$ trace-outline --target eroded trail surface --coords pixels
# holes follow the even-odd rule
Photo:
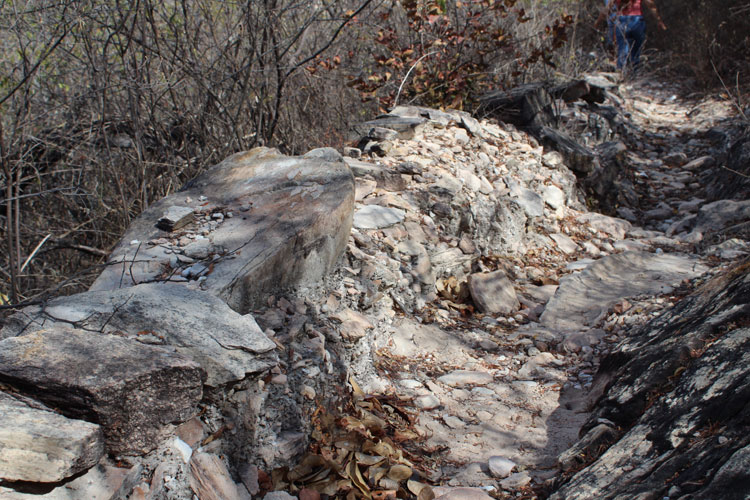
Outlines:
[[[366,161],[347,159],[357,178],[357,205],[353,229],[339,288],[328,297],[324,312],[339,320],[350,358],[352,373],[366,394],[384,395],[413,413],[413,431],[424,439],[412,448],[427,479],[451,487],[476,487],[501,496],[541,485],[558,473],[558,458],[577,438],[593,398],[592,381],[600,360],[635,327],[671,308],[701,279],[748,252],[747,242],[737,238],[712,247],[705,237],[748,216],[734,201],[710,205],[712,177],[729,138],[731,105],[713,99],[687,100],[674,89],[647,82],[612,85],[601,112],[593,112],[583,103],[571,105],[562,112],[563,123],[600,152],[606,182],[601,204],[612,206],[619,218],[588,211],[576,180],[558,153],[545,151],[533,138],[510,125],[418,108],[401,108],[367,126],[393,127],[395,119],[407,124],[397,136],[373,128],[367,148],[381,155]]]
[[[133,223],[90,291],[28,307],[8,319],[0,332],[0,413],[14,430],[0,434],[0,497],[12,499],[275,500],[337,498],[377,500],[486,500],[490,498],[745,498],[750,435],[748,428],[750,316],[748,266],[740,264],[750,252],[750,141],[727,101],[689,96],[663,83],[639,81],[619,84],[615,75],[599,74],[556,103],[541,85],[522,88],[524,129],[510,124],[514,113],[478,119],[463,112],[404,106],[355,128],[345,155],[326,147],[292,158],[265,147],[234,155],[150,207]]]

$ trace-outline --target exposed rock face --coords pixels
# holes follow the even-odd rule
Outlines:
[[[678,255],[661,255],[644,252],[628,252],[606,257],[593,263],[580,273],[564,276],[554,297],[548,302],[545,310],[541,317],[541,324],[560,332],[569,332],[577,330],[583,325],[595,326],[615,302],[623,298],[646,293],[664,293],[668,287],[675,287],[684,279],[700,275],[706,270],[705,266],[693,259]]]
[[[314,155],[307,157],[288,157],[268,148],[257,148],[252,151],[233,155],[195,179],[182,190],[155,203],[134,222],[110,257],[110,265],[92,285],[91,290],[112,290],[146,282],[200,280],[200,287],[221,298],[234,310],[243,314],[273,291],[302,283],[313,283],[330,271],[344,249],[351,226],[354,197],[354,185],[351,173],[343,162],[331,162]],[[173,240],[179,237],[156,228],[156,222],[174,205],[191,207],[195,213],[205,214],[209,220],[203,229],[206,234],[187,234],[182,237],[207,238],[212,246],[200,263],[181,261],[182,248]]]
[[[168,424],[187,420],[197,412],[196,406],[202,395],[202,378],[206,377],[200,366],[183,356],[160,347],[148,346],[132,340],[114,336],[72,329],[54,328],[0,341],[0,381],[13,386],[62,411],[65,416],[95,421],[100,425],[104,434],[108,451],[114,454],[135,454],[148,452],[156,446],[161,433]]]
[[[553,106],[551,96],[542,83],[532,83],[517,87],[508,91],[499,91],[488,93],[480,98],[481,105],[480,114],[493,116],[504,122],[519,126],[526,126],[539,127],[553,124]]]
[[[746,261],[725,276],[711,280],[668,312],[636,331],[609,356],[603,360],[594,384],[603,393],[585,429],[596,431],[599,422],[606,421],[621,430],[618,440],[592,463],[569,479],[551,498],[556,499],[670,498],[689,499],[718,498],[727,499],[746,498],[750,483],[747,461],[750,438],[748,427],[750,420],[750,327],[750,262]]]
[[[104,453],[104,441],[98,425],[80,420],[73,420],[48,410],[31,406],[7,394],[0,392],[0,473],[0,480],[13,481],[42,482],[48,483],[61,481],[97,464]]]
[[[55,299],[44,305],[30,307],[9,319],[0,334],[2,338],[22,335],[57,326],[71,326],[89,331],[123,335],[146,344],[171,346],[177,352],[196,361],[207,373],[206,385],[215,387],[243,379],[249,374],[266,370],[276,364],[275,345],[260,329],[251,315],[242,316],[232,310],[220,299],[206,293],[174,284],[152,283],[111,291],[93,291]]]
[[[719,167],[711,170],[711,184],[708,189],[710,195],[714,200],[727,198],[740,199],[746,198],[750,188],[750,133],[746,132],[737,139],[731,147],[727,155],[726,168]],[[703,170],[703,165],[697,166]]]

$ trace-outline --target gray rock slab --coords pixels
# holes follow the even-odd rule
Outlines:
[[[14,387],[59,410],[67,417],[94,420],[102,427],[108,451],[115,455],[147,453],[157,445],[161,433],[169,424],[187,420],[197,413],[197,405],[202,396],[202,384],[205,373],[198,364],[179,354],[160,347],[145,345],[130,339],[75,329],[52,328],[0,341],[0,381]]]
[[[231,309],[220,299],[207,293],[172,284],[153,283],[110,291],[93,291],[54,299],[43,306],[32,306],[9,318],[0,333],[0,338],[7,338],[57,326],[71,326],[85,330],[123,335],[145,343],[171,346],[175,351],[188,357],[200,364],[207,374],[206,385],[216,387],[245,378],[248,374],[261,372],[276,364],[275,345],[261,330],[251,315],[241,315]]]
[[[695,230],[705,233],[718,231],[730,225],[750,220],[750,200],[737,201],[731,200],[721,200],[704,205],[699,209],[695,225]]]
[[[632,224],[628,221],[592,212],[588,213],[585,213],[577,217],[575,221],[586,224],[599,231],[603,232],[618,240],[623,239],[632,226]]]
[[[69,419],[53,411],[30,406],[24,402],[8,394],[0,392],[0,473],[0,480],[52,483],[61,481],[90,468],[98,463],[104,452],[104,440],[99,425],[79,420]]]
[[[575,253],[578,249],[578,245],[568,236],[562,233],[555,233],[549,235],[555,242],[560,250],[566,254],[570,254]]]
[[[490,273],[477,273],[470,276],[469,283],[469,287],[472,298],[474,302],[483,313],[510,314],[520,309],[520,303],[517,298],[515,291],[512,284],[505,274],[501,271],[495,271]]]
[[[428,410],[436,408],[440,406],[440,400],[435,396],[431,394],[420,396],[414,400],[417,407],[424,410]]]
[[[531,190],[523,187],[515,183],[511,188],[510,194],[514,199],[523,209],[527,216],[531,218],[542,216],[544,213],[544,202],[543,197]]]
[[[398,170],[369,162],[346,157],[344,160],[351,170],[352,174],[357,178],[368,178],[370,177],[376,181],[378,187],[390,191],[401,191],[406,188],[406,183]]]
[[[351,140],[357,140],[362,137],[368,137],[372,128],[384,128],[396,131],[400,139],[412,139],[423,130],[425,124],[428,120],[422,117],[402,116],[390,114],[388,115],[383,115],[374,120],[358,124],[353,126],[349,136]]]
[[[157,222],[158,227],[166,231],[173,231],[181,228],[193,221],[194,217],[193,209],[189,207],[179,206],[169,206],[161,218]]]
[[[42,492],[27,493],[22,490],[9,487],[0,486],[0,499],[5,500],[120,500],[142,498],[135,496],[129,496],[140,479],[143,467],[137,466],[129,469],[112,466],[102,462],[80,475],[56,486],[50,491],[46,490],[53,485],[39,485]],[[149,495],[149,500],[158,497]]]
[[[750,476],[748,472],[750,436],[746,430],[750,409],[746,395],[750,393],[750,331],[747,320],[750,309],[750,279],[746,262],[713,277],[661,315],[629,333],[602,362],[593,385],[601,392],[584,427],[589,430],[561,459],[562,465],[577,472],[549,498],[556,500],[675,497],[701,499],[747,499]],[[665,485],[664,477],[675,478]]]
[[[644,294],[660,294],[665,287],[672,287],[679,284],[683,279],[696,277],[706,271],[707,267],[694,258],[678,254],[655,254],[644,252],[626,252],[619,254],[605,257],[590,264],[581,272],[564,276],[554,296],[549,301],[541,318],[542,325],[561,332],[576,332],[584,327],[595,326],[596,322],[614,303],[623,298]]]
[[[133,222],[110,256],[107,267],[92,285],[91,290],[110,290],[132,286],[139,283],[169,280],[171,275],[168,264],[170,255],[162,246],[130,245],[131,241],[148,241],[168,235],[154,226],[167,207],[178,204],[199,210],[212,205],[240,215],[226,219],[208,235],[215,247],[226,249],[220,258],[212,262],[200,287],[226,301],[233,310],[245,313],[261,302],[269,293],[298,285],[316,282],[331,270],[345,249],[351,226],[354,198],[354,182],[350,169],[342,162],[331,162],[319,157],[289,157],[269,148],[256,148],[250,151],[233,155],[187,184],[182,190],[155,203]]]
[[[400,209],[375,205],[367,205],[358,209],[354,214],[353,225],[358,229],[380,229],[392,226],[403,221],[405,217],[405,211]]]
[[[494,378],[491,374],[484,372],[465,370],[457,370],[440,377],[437,380],[444,384],[453,387],[459,387],[471,385],[486,385],[492,382]]]

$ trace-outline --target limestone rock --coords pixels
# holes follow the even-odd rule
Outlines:
[[[0,341],[0,381],[13,386],[60,410],[67,417],[94,420],[101,426],[109,452],[116,455],[145,453],[154,448],[165,426],[191,418],[197,411],[196,407],[202,396],[202,380],[205,374],[198,364],[181,355],[159,347],[145,345],[130,339],[73,329],[54,328]]]
[[[453,387],[458,387],[470,385],[487,385],[493,381],[493,377],[490,373],[476,371],[464,370],[457,370],[442,376],[437,380],[446,385]]]
[[[189,207],[179,206],[170,206],[161,218],[157,221],[156,225],[161,229],[167,231],[174,231],[183,227],[190,223],[194,220],[193,213],[193,209]]]
[[[84,421],[70,419],[48,410],[33,407],[10,395],[0,392],[0,473],[0,480],[52,483],[61,481],[97,464],[104,454],[104,440],[98,425]]]
[[[477,273],[470,276],[469,283],[469,287],[472,298],[481,311],[487,313],[506,314],[510,314],[516,311],[520,308],[520,304],[517,298],[512,284],[505,274],[501,271],[496,271],[491,273]]]
[[[542,216],[544,213],[544,200],[539,194],[529,189],[522,187],[515,183],[511,188],[510,194],[523,209],[527,216],[531,218]]]
[[[590,226],[594,229],[605,233],[609,235],[613,238],[619,240],[623,239],[628,232],[632,227],[631,223],[625,220],[604,215],[592,212],[580,215],[576,219],[577,222],[586,224]]]
[[[365,316],[360,313],[348,308],[347,308],[331,316],[335,319],[341,322],[339,329],[343,338],[347,340],[354,341],[358,340],[365,336],[367,330],[372,329],[373,325]]]
[[[209,233],[213,245],[224,250],[218,259],[209,263],[200,287],[225,300],[231,308],[241,313],[247,312],[268,294],[280,289],[314,282],[329,272],[345,249],[351,225],[354,199],[354,182],[350,171],[343,162],[332,162],[316,157],[289,157],[267,148],[258,148],[233,155],[187,184],[182,190],[155,203],[133,222],[120,243],[111,254],[108,266],[92,286],[90,290],[112,290],[146,282],[171,280],[170,255],[162,245],[146,246],[131,246],[128,242],[153,240],[165,236],[154,224],[166,208],[179,203],[196,210],[208,210],[212,207],[220,207],[229,212],[243,215],[223,219],[221,224]]]
[[[620,254],[608,256],[594,262],[579,273],[570,274],[563,277],[553,298],[549,301],[541,318],[542,325],[563,332],[575,332],[583,325],[595,326],[596,322],[617,301],[623,298],[646,293],[659,293],[666,286],[679,284],[683,279],[696,277],[706,270],[706,267],[695,259],[676,254],[653,254],[645,252],[627,252]]]
[[[565,196],[563,191],[558,187],[553,185],[549,185],[544,187],[541,195],[545,203],[553,209],[557,209],[565,205]]]
[[[378,187],[390,191],[400,191],[404,189],[406,184],[399,171],[369,162],[359,160],[351,158],[345,158],[344,161],[351,170],[352,174],[357,178],[371,178],[375,180]]]
[[[349,138],[354,141],[359,140],[360,138],[369,136],[371,130],[378,128],[389,129],[395,131],[399,139],[412,139],[424,128],[424,124],[429,120],[421,117],[400,116],[392,114],[387,115],[383,115],[373,120],[355,125],[351,130]]]
[[[570,254],[575,253],[578,249],[578,245],[568,236],[562,233],[554,233],[549,235],[555,242],[560,250],[566,254]]]
[[[264,334],[251,315],[239,315],[218,298],[206,293],[176,285],[153,283],[111,291],[94,291],[53,299],[44,306],[32,306],[11,317],[0,332],[0,339],[25,334],[56,326],[72,325],[77,328],[127,336],[139,342],[170,346],[177,352],[199,363],[207,373],[206,384],[215,387],[245,378],[248,374],[262,372],[276,363],[275,344]]]
[[[510,476],[517,464],[511,460],[500,456],[493,456],[489,458],[488,463],[489,470],[493,477],[503,479]]]
[[[137,484],[140,480],[143,469],[140,465],[129,468],[115,467],[103,461],[74,478],[61,483],[24,485],[35,493],[26,493],[23,487],[16,489],[9,487],[0,486],[0,498],[6,500],[135,500],[144,498],[132,495]],[[150,495],[149,500],[157,497]],[[6,483],[10,487],[13,483]]]
[[[399,209],[374,205],[367,205],[355,211],[353,225],[358,229],[380,229],[388,227],[403,221],[405,216],[405,212]]]

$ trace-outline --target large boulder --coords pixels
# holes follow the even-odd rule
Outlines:
[[[604,423],[616,432],[605,441],[578,455],[580,462],[574,469],[580,471],[566,478],[550,499],[563,500],[640,498],[709,499],[745,499],[750,489],[750,471],[748,464],[750,453],[750,319],[750,261],[708,282],[665,313],[630,334],[618,348],[603,360],[594,382],[594,390],[602,394],[584,430],[583,442],[590,442]]]
[[[16,481],[52,483],[64,480],[97,464],[104,454],[104,441],[99,426],[85,421],[69,419],[39,405],[34,405],[0,391],[0,474],[0,481]]]
[[[261,372],[276,364],[275,345],[260,329],[251,315],[239,315],[218,298],[207,293],[173,284],[152,283],[110,291],[93,291],[54,299],[43,305],[29,307],[8,319],[0,334],[0,338],[7,338],[57,326],[71,325],[84,330],[123,335],[143,343],[171,346],[175,351],[188,357],[200,364],[207,374],[206,385],[217,387],[245,378],[248,374]]]
[[[145,211],[130,227],[110,256],[109,265],[92,286],[90,290],[112,290],[155,281],[186,281],[223,299],[234,310],[244,314],[258,305],[270,292],[304,283],[313,283],[329,272],[345,249],[351,226],[354,198],[354,182],[351,172],[343,162],[315,154],[305,157],[289,157],[269,148],[258,148],[233,155],[192,181],[179,192],[162,199]],[[179,230],[170,232],[156,226],[176,206],[191,208],[196,220]]]
[[[96,422],[101,426],[109,453],[116,455],[138,454],[148,452],[157,445],[162,432],[171,424],[186,421],[197,413],[197,405],[202,397],[202,384],[205,373],[197,363],[165,348],[146,345],[127,338],[76,329],[53,328],[0,341],[0,381],[59,410],[64,416]]]

